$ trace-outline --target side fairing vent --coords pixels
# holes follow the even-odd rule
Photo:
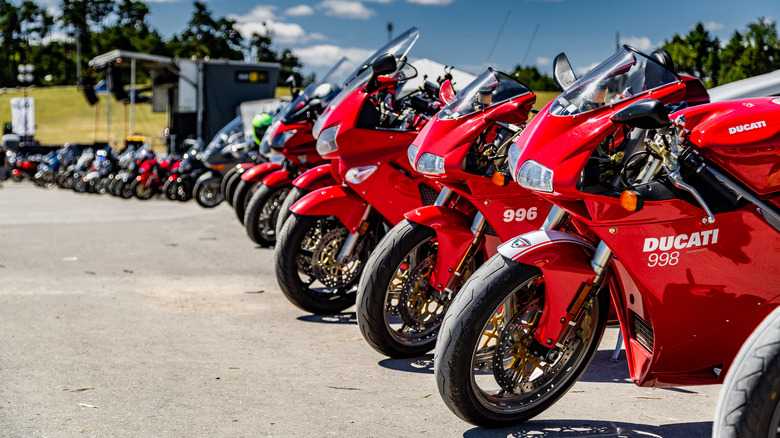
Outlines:
[[[644,320],[635,313],[631,311],[633,331],[635,339],[647,350],[652,353],[654,342],[654,333],[652,327]]]
[[[419,184],[419,190],[422,202],[424,206],[433,205],[438,197],[439,193],[434,189],[425,184]]]

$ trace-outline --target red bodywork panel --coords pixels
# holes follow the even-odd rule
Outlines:
[[[329,186],[338,184],[331,172],[331,164],[323,164],[308,170],[296,178],[293,182],[293,186],[301,188],[310,191]]]
[[[737,177],[744,184],[759,195],[767,195],[780,190],[780,102],[777,98],[768,97],[733,101],[729,101],[688,109],[675,114],[684,114],[686,118],[686,126],[692,126],[690,140],[698,146],[701,154],[715,163],[727,172]]]
[[[258,182],[262,181],[264,177],[275,171],[282,169],[282,163],[267,162],[265,163],[257,164],[241,174],[241,180],[249,182]]]
[[[352,232],[356,232],[368,204],[350,189],[340,186],[330,186],[307,194],[295,203],[290,209],[294,213],[303,215],[320,216],[335,216]]]
[[[263,178],[262,183],[270,187],[278,187],[291,186],[295,175],[288,170],[284,169],[280,169],[270,174]]]

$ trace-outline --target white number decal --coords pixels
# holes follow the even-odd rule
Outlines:
[[[648,267],[653,267],[657,266],[662,267],[667,265],[672,266],[676,265],[679,261],[679,251],[675,251],[670,253],[653,253],[649,255],[648,260]]]
[[[521,208],[514,210],[509,209],[504,211],[503,215],[504,217],[504,222],[510,222],[514,220],[518,222],[526,220],[534,220],[537,216],[537,207],[533,207],[527,210],[523,208]]]

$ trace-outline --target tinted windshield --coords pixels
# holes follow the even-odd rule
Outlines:
[[[389,53],[393,54],[397,59],[406,55],[419,37],[419,31],[416,27],[412,27],[376,51],[364,61],[359,64],[358,68],[347,77],[344,83],[348,84],[357,77],[380,56]]]
[[[633,96],[680,80],[677,75],[646,55],[627,46],[623,46],[621,50],[579,79],[560,95],[554,102],[550,108],[550,114],[562,116],[573,115],[589,111],[624,100]]]
[[[285,124],[290,124],[298,122],[305,118],[309,102],[314,98],[321,100],[321,108],[325,108],[328,104],[340,91],[340,82],[336,77],[336,73],[338,69],[348,58],[342,57],[321,80],[313,82],[307,86],[301,94],[292,102],[283,108],[278,115],[274,117],[274,121],[278,120]]]
[[[244,127],[240,115],[227,124],[219,131],[208,145],[206,149],[208,150],[221,147],[226,144],[228,140],[232,135],[236,133],[243,132]]]
[[[438,114],[438,118],[444,120],[458,118],[484,109],[520,95],[526,94],[530,92],[528,88],[510,76],[494,69],[490,68],[472,82],[444,106]]]

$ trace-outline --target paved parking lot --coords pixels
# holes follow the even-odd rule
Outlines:
[[[370,349],[361,338],[353,310],[327,317],[309,316],[288,303],[277,287],[273,273],[273,250],[257,248],[246,236],[227,204],[208,211],[195,204],[160,200],[140,201],[36,188],[31,184],[6,181],[0,191],[0,437],[177,437],[336,436],[365,437],[462,436],[466,437],[709,436],[719,387],[664,389],[636,388],[630,380],[623,353],[618,364],[608,361],[618,332],[609,327],[599,352],[581,381],[549,411],[523,426],[498,430],[481,430],[457,419],[440,400],[432,373],[432,354],[411,360],[389,360]]]

